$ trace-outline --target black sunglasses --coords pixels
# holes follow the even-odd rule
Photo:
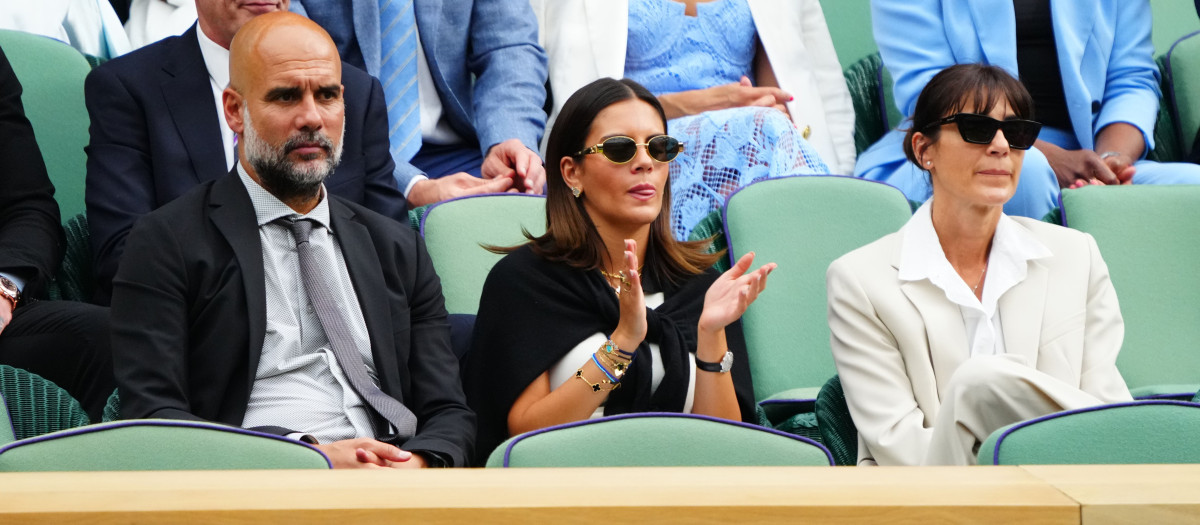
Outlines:
[[[1000,121],[985,115],[969,113],[958,113],[930,123],[922,129],[926,130],[932,127],[955,123],[958,127],[959,134],[964,141],[975,144],[988,144],[992,142],[998,129],[1002,130],[1011,148],[1021,150],[1027,150],[1033,146],[1043,124],[1032,120],[1016,119]]]
[[[599,153],[613,163],[622,164],[629,162],[636,156],[638,146],[645,146],[648,155],[656,161],[665,163],[673,160],[684,149],[684,145],[678,140],[668,135],[660,135],[649,138],[645,144],[638,144],[633,138],[624,136],[616,136],[608,138],[601,143],[585,149],[575,154],[577,156]]]

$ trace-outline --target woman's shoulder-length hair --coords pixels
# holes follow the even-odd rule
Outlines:
[[[581,88],[566,101],[550,133],[546,153],[547,192],[546,201],[546,232],[540,236],[525,234],[534,253],[548,260],[585,270],[601,268],[609,253],[583,203],[583,198],[575,198],[562,176],[561,162],[564,157],[574,158],[578,162],[584,157],[579,153],[589,145],[584,145],[595,117],[605,108],[625,100],[638,99],[652,106],[660,117],[664,131],[668,128],[665,113],[657,98],[637,82],[627,79],[601,78]],[[706,253],[711,240],[679,241],[673,237],[670,222],[671,191],[669,177],[662,196],[662,208],[651,225],[643,272],[664,284],[676,283],[689,276],[704,272],[724,255],[724,251]],[[509,252],[517,247],[490,247],[494,252]]]

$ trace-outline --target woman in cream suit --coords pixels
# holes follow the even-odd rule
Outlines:
[[[905,146],[906,156],[928,173],[934,194],[901,230],[838,259],[828,268],[827,279],[832,350],[859,438],[860,465],[974,464],[978,445],[999,427],[1053,412],[1131,399],[1115,363],[1123,338],[1123,322],[1107,268],[1091,235],[1004,213],[1002,208],[1015,192],[1025,154],[1037,138],[1040,124],[1026,120],[1033,103],[1023,86],[999,67],[972,64],[951,66],[934,77],[919,96]]]
[[[540,35],[549,59],[549,80],[554,105],[547,129],[551,127],[564,101],[579,88],[600,77],[632,78],[646,84],[664,103],[673,130],[679,127],[676,116],[706,113],[742,106],[775,106],[785,111],[795,125],[787,128],[802,145],[810,172],[851,174],[855,162],[854,117],[851,99],[818,0],[729,0],[672,2],[661,0],[531,0],[540,24]],[[662,55],[692,51],[710,58],[691,70],[686,64],[668,63],[664,67],[681,71],[686,92],[660,89],[640,74],[645,63],[658,57],[658,49],[651,49],[653,57],[641,53],[655,44],[668,45],[675,47]],[[748,49],[754,65],[740,87],[737,76],[713,77],[714,83],[704,84],[709,77],[694,78],[720,66],[711,65],[729,57],[735,49]],[[689,143],[672,175],[676,193],[686,190],[676,179],[677,170],[685,168],[687,159],[697,154],[702,145]],[[708,40],[677,37],[689,25],[708,24],[702,32]],[[701,98],[674,104],[670,97],[683,94]],[[664,41],[646,45],[643,32]],[[729,22],[745,13],[745,26]],[[790,141],[789,137],[766,139],[776,144]],[[676,197],[675,206],[686,206],[687,199]],[[682,140],[689,141],[685,133],[673,131]],[[725,195],[737,187],[716,190]],[[705,158],[710,171],[715,166]],[[706,180],[712,186],[722,185]]]

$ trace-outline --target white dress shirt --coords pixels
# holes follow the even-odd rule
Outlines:
[[[206,35],[202,29],[197,28],[197,32],[200,50],[208,72],[219,121],[225,155],[227,170],[231,170],[234,164],[236,144],[235,133],[229,127],[226,120],[223,107],[222,93],[229,83],[229,50],[217,44]]]
[[[302,280],[298,253],[290,228],[274,222],[283,217],[302,217],[252,180],[239,163],[238,171],[254,205],[263,255],[266,298],[266,327],[262,350],[243,423],[244,427],[279,426],[314,436],[322,443],[358,437],[372,437],[376,435],[370,410],[354,390],[331,350],[329,341],[312,306]],[[315,221],[309,242],[337,303],[346,314],[352,337],[370,377],[378,384],[367,327],[336,236],[331,227],[327,192],[322,188],[322,198],[319,204],[304,217]]]
[[[1002,214],[995,231],[983,282],[982,300],[978,299],[970,285],[964,281],[946,258],[931,218],[932,198],[918,209],[902,230],[903,238],[898,276],[901,281],[916,281],[927,279],[944,292],[949,300],[960,307],[969,346],[966,350],[969,356],[984,355],[997,355],[1006,353],[998,302],[1002,295],[1026,278],[1028,270],[1028,260],[1052,256],[1051,251],[1036,239],[1023,233],[1011,218]]]

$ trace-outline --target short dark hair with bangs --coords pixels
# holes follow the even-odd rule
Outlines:
[[[1018,118],[1033,120],[1033,99],[1022,83],[998,66],[972,63],[955,65],[944,69],[932,78],[918,97],[911,121],[911,127],[907,130],[903,146],[907,159],[919,166],[920,162],[915,156],[912,146],[914,133],[921,132],[932,141],[937,142],[941,127],[931,127],[932,123],[951,115],[965,111],[986,115],[997,105],[1003,97]],[[968,103],[972,104],[971,109],[966,108]]]

